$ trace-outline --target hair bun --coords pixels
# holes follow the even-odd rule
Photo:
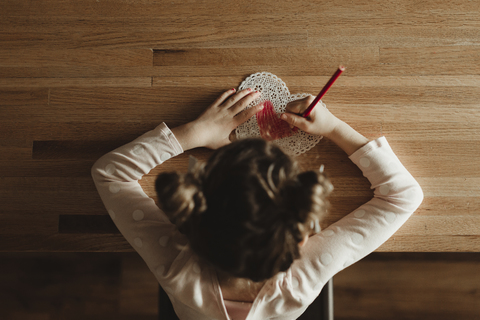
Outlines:
[[[316,219],[321,218],[318,214],[324,214],[329,204],[326,198],[331,192],[333,190],[333,186],[324,174],[316,171],[307,171],[299,174],[293,179],[285,184],[282,194],[286,208],[290,211],[296,214],[296,217],[299,222],[304,223],[316,217]]]
[[[166,213],[172,223],[176,225],[182,232],[182,227],[186,221],[194,215],[202,213],[206,210],[206,200],[202,191],[202,185],[199,173],[189,172],[185,174],[174,172],[160,174],[157,178],[155,184],[160,209]]]

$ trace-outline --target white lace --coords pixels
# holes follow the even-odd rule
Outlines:
[[[276,113],[284,113],[289,102],[307,97],[310,95],[305,93],[297,94],[290,94],[289,90],[284,82],[275,75],[267,72],[260,72],[251,75],[244,80],[239,87],[238,91],[248,88],[259,91],[263,94],[260,97],[251,103],[247,108],[252,107],[264,101],[268,100],[272,102]],[[309,134],[299,129],[295,135],[272,141],[277,145],[286,153],[293,156],[297,156],[308,151],[318,143],[324,137]],[[256,115],[236,129],[236,135],[237,139],[256,137],[261,137]],[[324,103],[320,100],[316,108],[321,106],[326,107]]]

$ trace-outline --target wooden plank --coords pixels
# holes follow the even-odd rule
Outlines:
[[[424,25],[430,25],[435,22],[445,22],[448,26],[451,22],[444,18],[449,16],[452,20],[467,19],[479,11],[477,6],[466,0],[456,0],[448,3],[444,3],[433,0],[425,1],[419,4],[411,0],[386,4],[380,0],[376,0],[369,3],[359,2],[352,3],[345,0],[332,3],[313,2],[304,0],[295,2],[289,1],[275,3],[276,11],[272,12],[272,4],[268,1],[259,1],[254,5],[248,2],[228,1],[215,0],[206,2],[200,1],[193,1],[190,7],[181,2],[146,0],[132,0],[119,3],[113,0],[98,2],[94,0],[87,0],[77,3],[64,0],[46,0],[43,5],[32,4],[27,0],[5,0],[3,16],[57,16],[76,17],[80,16],[95,17],[151,17],[156,17],[161,13],[169,17],[176,17],[181,14],[209,15],[216,10],[223,16],[229,14],[233,16],[262,14],[267,16],[277,12],[291,12],[293,5],[299,15],[323,13],[318,20],[335,19],[342,22],[341,17],[345,17],[345,21],[349,23],[367,22],[373,19],[387,23],[396,17],[400,21],[407,19],[404,24],[410,26],[412,21],[421,21],[424,16]],[[379,9],[378,11],[371,10],[372,6]],[[305,23],[312,21],[305,18]]]
[[[56,48],[52,49],[18,50],[6,49],[0,49],[0,66],[17,67],[34,67],[39,66],[46,67],[57,66],[61,67],[80,66],[119,66],[124,67],[147,66],[151,66],[153,62],[153,55],[152,50],[148,49],[65,49]]]
[[[478,235],[480,231],[477,214],[478,205],[480,201],[475,197],[444,197],[440,198],[427,196],[404,227],[396,235],[419,235],[423,236],[432,235]],[[331,224],[336,222],[359,207],[372,199],[372,196],[356,197],[338,197],[334,195],[328,198],[331,205],[329,213],[321,223],[322,228],[326,228]]]
[[[480,199],[469,196],[456,196],[434,197],[430,197],[426,196],[420,208],[416,211],[415,215],[430,216],[441,216],[446,217],[457,216],[476,217],[478,210],[480,207]],[[459,225],[464,225],[460,217],[459,221]]]
[[[383,28],[378,26],[371,26],[361,29],[357,26],[347,25],[344,28],[338,25],[321,28],[316,28],[308,33],[308,47],[332,46],[355,47],[364,46],[371,47],[375,46],[380,47],[399,47],[403,46],[410,47],[439,46],[470,45],[479,45],[480,41],[476,35],[476,32],[469,28],[447,28],[439,35],[438,26],[428,27],[419,27],[391,26],[387,28]]]
[[[38,214],[43,216],[63,214],[94,214],[105,215],[105,209],[101,200],[94,186],[93,180],[89,177],[0,177],[0,202],[2,205],[0,208],[0,214]]]
[[[420,318],[427,320],[452,318],[461,319],[475,319],[480,312],[477,289],[480,284],[480,278],[477,271],[480,265],[476,259],[472,261],[439,260],[405,260],[401,258],[378,261],[367,258],[335,275],[334,283],[335,319],[416,319]]]
[[[440,46],[430,47],[425,45],[419,48],[392,47],[380,48],[380,63],[389,64],[395,64],[404,66],[409,65],[414,65],[420,68],[426,69],[437,68],[436,73],[441,73],[444,68],[449,67],[457,69],[470,68],[474,68],[480,59],[480,50],[477,46],[467,45],[445,46]],[[452,62],[447,64],[442,62],[447,60]],[[458,81],[462,81],[464,79],[458,79]]]
[[[365,257],[363,261],[413,261],[411,262],[420,261],[424,262],[428,261],[459,262],[476,262],[480,261],[480,255],[477,253],[468,252],[462,253],[450,253],[428,252],[409,252],[389,253],[375,252]]]
[[[267,71],[275,74],[281,78],[298,75],[305,76],[317,75],[331,76],[338,65],[343,64],[347,65],[349,74],[357,74],[362,72],[361,68],[370,68],[378,64],[378,49],[373,47],[357,48],[353,50],[340,47],[330,48],[331,47],[310,49],[294,47],[279,48],[260,48],[252,49],[248,48],[222,49],[198,49],[154,50],[154,65],[164,66],[161,69],[164,76],[174,77],[183,76],[209,77],[210,82],[216,82],[213,77],[240,75],[244,77],[256,72]],[[154,85],[159,85],[162,78],[154,79]]]
[[[20,237],[17,235],[6,235],[0,234],[0,252],[89,252],[136,252],[121,234],[58,234],[45,236],[27,235]]]
[[[446,216],[429,216],[415,215],[410,218],[394,236],[414,236],[416,235],[420,237],[429,236],[480,236],[480,218],[474,214],[468,215]]]
[[[119,234],[120,232],[117,228],[108,214],[106,215],[60,215],[58,219],[58,233],[63,234]]]
[[[452,141],[449,143],[455,143],[455,141],[478,141],[479,137],[480,129],[476,124],[468,122],[469,123],[463,123],[455,122],[451,123],[447,122],[443,123],[429,122],[419,122],[418,126],[414,126],[410,123],[396,122],[390,121],[383,124],[382,129],[383,133],[388,137],[390,141],[398,140],[411,141],[417,141],[423,139],[434,141]]]
[[[344,48],[322,48],[281,47],[279,48],[236,48],[214,49],[194,49],[154,50],[154,66],[208,66],[218,67],[241,66],[264,66],[293,65],[314,67],[320,65],[334,67],[339,64],[352,65],[360,63],[371,63],[378,62],[378,48],[374,47],[366,48],[355,48],[355,50]]]
[[[159,284],[155,277],[143,260],[139,256],[129,255],[123,255],[122,264],[121,282],[122,284],[119,294],[119,305],[118,310],[119,314],[135,315],[135,317],[151,315],[151,319],[158,319],[159,315],[158,308],[159,304],[158,299]]]
[[[185,122],[194,119],[222,92],[217,90],[213,93],[204,92],[201,97],[192,93],[186,95],[181,88],[167,91],[157,88],[53,88],[50,94],[50,103],[43,107],[31,108],[26,105],[13,105],[2,108],[2,114],[7,117],[1,120],[21,122],[28,120],[45,121],[49,122],[53,119],[57,122],[73,122],[78,121],[82,123],[103,122],[144,121],[153,121],[158,118],[157,123],[174,119],[180,119],[179,115],[185,112],[177,106],[182,105],[191,110],[185,118]]]
[[[0,89],[0,95],[3,99],[0,99],[0,106],[2,106],[0,115],[2,116],[3,120],[5,120],[4,116],[9,116],[6,111],[4,107],[25,107],[31,109],[40,106],[47,105],[48,103],[49,89],[20,89],[16,88],[12,89]]]
[[[91,30],[84,33],[80,33],[78,37],[72,39],[71,32],[43,33],[29,32],[19,33],[7,33],[3,35],[3,43],[7,48],[19,50],[28,45],[30,49],[46,48],[53,49],[57,48],[70,49],[80,48],[84,49],[111,48],[115,49],[134,48],[159,48],[164,49],[177,48],[179,45],[186,48],[200,47],[204,48],[215,47],[268,47],[291,46],[307,46],[307,30],[296,30],[278,30],[272,38],[272,30],[260,30],[254,33],[248,30],[233,27],[229,29],[223,28],[207,28],[203,30],[195,27],[190,30],[178,30],[174,32],[163,31],[125,30],[104,32],[99,35],[98,30]]]
[[[27,234],[32,235],[47,235],[56,234],[58,231],[58,216],[52,215],[44,215],[36,213],[26,214],[18,214],[0,213],[0,235],[13,235],[22,236]]]
[[[91,168],[93,165],[92,159],[86,160],[60,160],[22,160],[0,161],[0,177],[91,177]]]
[[[480,186],[479,182],[480,178],[476,177],[457,177],[418,177],[417,180],[424,190],[424,194],[427,196],[442,197],[448,196],[471,197],[478,197],[480,194]],[[448,189],[444,187],[444,186],[448,186]]]
[[[447,88],[452,87],[480,87],[480,76],[476,75],[454,76],[362,76],[349,76],[350,68],[341,75],[343,76],[336,80],[335,87],[352,87],[356,88],[381,87],[443,87]],[[196,87],[205,86],[218,87],[222,86],[226,83],[240,83],[245,79],[240,76],[222,77],[178,77],[160,76],[153,78],[153,85],[163,87]],[[286,76],[276,75],[291,87],[300,88],[305,87],[312,88],[328,82],[331,76]]]
[[[130,88],[135,87],[151,87],[152,78],[148,77],[141,77],[123,78],[120,77],[116,78],[0,78],[0,88],[48,88],[71,87],[85,87],[89,88],[92,87],[96,88],[105,87],[126,87]]]
[[[50,105],[56,109],[65,108],[71,111],[76,105],[79,112],[86,107],[90,105],[90,110],[86,110],[90,117],[99,104],[105,109],[100,111],[104,112],[108,107],[108,113],[106,114],[119,111],[125,115],[133,115],[133,112],[144,113],[146,108],[156,106],[157,111],[163,111],[163,107],[169,105],[176,104],[177,106],[182,104],[185,98],[178,95],[182,88],[166,91],[159,88],[91,88],[87,89],[81,88],[57,88],[51,90],[50,97]],[[136,111],[132,106],[140,105],[144,106],[144,110]],[[186,98],[193,99],[194,92],[184,93]],[[74,120],[76,116],[72,115],[68,120]],[[120,120],[116,114],[114,119]],[[205,91],[204,95],[208,94]],[[90,118],[90,121],[95,120]]]
[[[478,100],[480,96],[479,90],[474,87],[455,87],[450,90],[440,87],[412,87],[406,90],[401,87],[367,87],[361,90],[351,87],[332,87],[328,93],[328,97],[337,104],[353,104],[362,105],[364,104],[371,105],[373,101],[377,104],[384,105],[394,105],[399,106],[416,104],[424,107],[440,105],[440,106],[449,105],[478,105]]]
[[[337,13],[327,14],[328,9],[332,8],[332,3],[320,17],[318,12],[303,11],[295,2],[295,14],[286,14],[278,9],[261,12],[256,11],[246,14],[247,6],[236,6],[244,12],[237,12],[234,6],[230,5],[227,11],[221,12],[215,8],[219,13],[213,20],[211,13],[198,11],[194,14],[182,12],[168,14],[171,4],[164,5],[157,3],[162,9],[149,4],[149,10],[144,10],[150,16],[142,15],[142,11],[136,14],[131,11],[119,11],[120,14],[127,14],[127,16],[109,16],[117,10],[110,7],[108,14],[99,16],[94,14],[82,15],[64,15],[58,14],[46,16],[33,14],[25,15],[6,15],[0,22],[0,27],[5,33],[12,34],[38,33],[49,34],[55,31],[60,31],[72,34],[75,32],[83,34],[97,30],[105,30],[129,33],[150,32],[159,30],[174,33],[189,30],[207,31],[225,29],[234,30],[234,27],[259,31],[271,30],[275,31],[286,30],[320,30],[334,26],[341,28],[356,26],[360,29],[388,28],[401,27],[407,30],[427,30],[438,25],[447,30],[462,29],[474,29],[480,26],[478,19],[478,7],[476,11],[461,12],[454,14],[447,12],[426,12],[422,14],[417,11],[413,12],[383,11],[381,16],[371,10],[355,10],[352,3],[344,3],[345,8]],[[317,6],[322,4],[309,2],[309,5]],[[121,5],[115,1],[115,6]],[[443,34],[437,33],[438,38]]]
[[[248,75],[234,75],[230,76],[213,77],[207,76],[193,76],[187,77],[177,76],[179,77],[171,76],[161,76],[153,77],[152,82],[152,87],[159,87],[167,89],[178,87],[187,88],[190,90],[200,88],[218,89],[224,88],[225,91],[229,89],[228,84],[232,84],[230,86],[232,89],[233,87],[238,88],[242,82]]]
[[[112,150],[129,142],[130,141],[57,141],[34,141],[33,146],[33,154],[32,158],[36,160],[43,159],[41,160],[48,159],[70,159],[74,160],[87,159],[95,160]]]
[[[57,317],[72,319],[86,318],[96,320],[107,315],[115,317],[118,311],[118,292],[122,286],[120,280],[123,256],[119,254],[100,254],[62,253],[50,254],[44,253],[36,254],[31,252],[22,254],[8,253],[3,253],[0,259],[2,260],[1,271],[2,275],[0,280],[2,284],[0,294],[5,297],[2,302],[2,316],[6,319],[16,319],[45,320]],[[127,316],[117,318],[126,320]]]
[[[83,66],[61,67],[40,67],[0,67],[0,78],[11,78],[9,79],[20,78],[22,79],[27,78],[72,78],[70,79],[86,78],[85,84],[90,79],[100,78],[104,79],[119,78],[140,78],[158,76],[160,73],[160,68],[151,66],[147,67],[126,67],[104,66],[87,67]],[[32,79],[31,81],[36,81]]]
[[[32,141],[27,140],[23,139],[0,139],[0,161],[11,160],[22,160],[31,159],[32,155]]]
[[[387,140],[399,159],[414,177],[478,177],[478,168],[480,164],[478,158],[478,141],[467,141],[461,144],[455,143],[454,140],[433,141],[427,140],[420,140],[416,141],[412,140],[392,139],[387,135]],[[319,142],[319,144],[306,154],[302,155],[297,158],[304,168],[314,168],[321,163],[325,165],[326,172],[334,176],[342,176],[361,175],[359,169],[348,159],[344,153],[328,139],[324,139]],[[366,128],[358,127],[353,123],[352,125],[360,132],[364,132]]]
[[[446,104],[440,103],[435,105],[428,103],[417,103],[416,98],[412,96],[409,102],[405,99],[405,105],[398,104],[394,99],[379,101],[378,105],[372,98],[372,103],[354,103],[356,102],[340,103],[337,98],[339,96],[329,96],[322,99],[326,104],[330,111],[340,118],[352,125],[357,121],[367,121],[367,119],[376,119],[389,122],[400,121],[404,122],[417,123],[422,127],[424,122],[432,124],[434,123],[439,127],[453,123],[462,123],[469,124],[480,120],[477,105],[468,103],[464,104]],[[452,93],[455,90],[444,90]],[[448,139],[448,136],[443,136],[444,139]],[[408,133],[407,130],[404,134]]]
[[[326,65],[298,66],[296,65],[266,65],[244,66],[230,66],[222,68],[217,67],[198,66],[194,68],[181,66],[166,66],[161,68],[162,75],[172,77],[181,76],[185,77],[190,76],[208,76],[210,77],[240,75],[246,76],[258,72],[267,71],[276,74],[282,78],[285,76],[322,76],[332,75],[340,61]],[[442,66],[437,69],[433,68],[424,69],[413,66],[390,65],[377,62],[373,63],[368,61],[350,64],[346,64],[349,75],[358,76],[416,76],[445,75],[461,76],[464,75],[478,75],[480,69],[476,64],[468,68],[462,68]]]
[[[380,63],[390,70],[398,70],[402,73],[424,75],[434,74],[441,75],[455,75],[474,74],[479,72],[478,62],[480,61],[480,50],[474,45],[472,46],[468,40],[464,40],[466,45],[454,44],[447,46],[419,47],[421,48],[389,47],[380,49]],[[463,81],[463,77],[458,77],[459,82]],[[447,60],[449,63],[442,63]]]
[[[134,78],[155,77],[154,85],[164,86],[176,79],[180,84],[194,86],[197,80],[202,85],[221,83],[225,79],[234,79],[239,82],[231,82],[234,86],[240,84],[243,79],[253,73],[265,71],[274,73],[284,81],[289,80],[291,86],[299,87],[303,86],[316,87],[321,83],[325,83],[335,70],[339,60],[326,64],[321,64],[310,66],[292,64],[280,65],[272,65],[231,66],[221,67],[202,66],[188,67],[184,66],[140,67],[121,67],[109,66],[87,67],[0,67],[0,78],[7,78],[11,79],[20,78],[70,78],[76,81],[81,78],[93,79],[101,78],[99,85],[102,85],[102,81],[113,81],[113,78]],[[478,87],[478,71],[476,66],[469,68],[460,68],[452,67],[451,72],[438,72],[434,70],[409,67],[384,65],[378,62],[353,62],[346,64],[348,70],[336,81],[335,86],[367,87],[372,86],[387,87],[385,86],[398,87],[427,86],[452,87],[465,86]],[[335,56],[323,56],[327,58],[337,59]],[[442,65],[438,70],[446,68]],[[119,79],[118,81],[128,81]]]
[[[454,177],[461,176],[478,177],[480,176],[477,169],[479,164],[477,158],[477,152],[473,152],[472,157],[466,157],[452,153],[443,153],[438,156],[434,154],[430,156],[424,155],[420,155],[413,153],[409,156],[403,156],[399,157],[403,164],[414,177],[426,176],[443,177]],[[425,150],[424,154],[428,154],[428,151],[438,152],[442,152],[441,148],[437,149],[430,148]],[[456,141],[451,140],[449,141],[443,141],[443,143],[454,144]],[[405,152],[409,151],[405,148]]]
[[[395,235],[386,242],[379,248],[375,251],[380,252],[480,252],[480,236],[464,236],[460,235],[456,236],[450,236],[446,237],[442,235],[436,235],[424,236],[420,238],[416,235],[412,236],[397,236]]]
[[[395,153],[413,176],[436,177],[461,177],[466,176],[475,177],[479,175],[476,168],[480,165],[477,161],[478,155],[477,141],[465,141],[460,144],[455,142],[455,140],[447,137],[443,140],[429,140],[425,139],[416,141],[408,139],[393,139],[387,132],[386,137]]]
[[[6,121],[0,121],[0,135],[6,139],[10,138],[40,140],[64,140],[62,139],[74,140],[80,137],[85,140],[93,140],[97,139],[106,140],[131,141],[148,131],[152,130],[164,120],[171,127],[185,123],[187,121],[179,121],[177,118],[165,116],[165,118],[157,121],[153,120],[136,120],[124,122],[97,122],[73,121],[63,122],[31,120]]]

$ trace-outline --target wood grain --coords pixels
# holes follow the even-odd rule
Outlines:
[[[213,67],[246,66],[278,66],[287,65],[291,68],[305,66],[309,66],[310,72],[318,66],[332,65],[339,64],[353,65],[357,64],[361,61],[364,63],[374,63],[379,61],[378,47],[364,48],[355,48],[355,50],[344,48],[313,48],[291,47],[281,47],[279,48],[257,48],[253,49],[249,48],[201,49],[154,50],[153,61],[154,66],[209,66]]]
[[[62,50],[58,48],[56,49],[45,49],[27,50],[19,51],[16,55],[12,55],[10,50],[0,49],[0,66],[19,67],[31,67],[40,66],[45,67],[60,66],[119,66],[123,67],[146,66],[152,65],[152,51],[148,49],[119,49],[115,50],[103,49],[72,49]]]
[[[133,249],[118,235],[93,233],[88,239],[88,225],[108,218],[90,176],[90,168],[97,158],[165,122],[171,127],[193,120],[221,93],[240,84],[248,75],[261,71],[272,72],[284,81],[291,92],[317,94],[340,63],[348,68],[323,99],[330,111],[370,139],[385,136],[401,161],[422,186],[426,199],[412,218],[379,251],[479,251],[480,165],[479,139],[480,103],[480,37],[480,9],[474,1],[402,0],[387,3],[381,0],[320,2],[303,0],[275,2],[264,0],[255,2],[220,0],[190,2],[146,0],[113,1],[4,0],[0,14],[0,189],[0,251],[128,251]],[[303,169],[316,169],[322,163],[334,183],[331,214],[322,224],[323,228],[335,222],[369,199],[372,194],[367,181],[341,150],[324,138],[317,146],[298,159]],[[176,157],[150,173],[140,182],[149,196],[156,197],[152,185],[156,175],[165,170],[186,170],[189,153],[206,162],[212,150],[198,149]]]
[[[138,0],[44,0],[3,0],[0,12],[0,225],[0,253],[0,283],[0,319],[109,319],[157,319],[157,283],[149,270],[112,223],[91,179],[90,168],[101,155],[129,142],[165,121],[170,128],[193,120],[221,93],[240,84],[248,75],[262,71],[274,73],[284,81],[291,92],[317,94],[340,63],[348,68],[323,99],[330,111],[370,139],[386,136],[397,156],[422,187],[426,197],[417,212],[373,254],[335,276],[335,319],[478,319],[479,310],[480,194],[479,126],[480,118],[480,8],[476,0],[326,1],[295,0],[250,2],[241,0],[178,1]],[[335,185],[329,214],[321,224],[322,229],[339,220],[370,199],[373,193],[360,171],[335,144],[326,139],[297,159],[303,169],[316,169],[322,164]],[[186,171],[190,154],[205,162],[213,151],[198,148],[175,157],[152,171],[140,181],[147,194],[155,199],[153,182],[160,171]]]
[[[37,213],[42,216],[57,215],[66,213],[73,214],[105,214],[100,198],[95,189],[93,182],[90,177],[0,177],[0,202],[2,203],[1,214],[32,214]],[[25,229],[26,234],[33,230]]]
[[[32,156],[32,141],[25,139],[21,140],[13,139],[0,139],[0,161],[9,160],[13,160],[30,159]]]
[[[28,157],[29,160],[25,160],[24,158],[15,160],[0,161],[0,177],[20,177],[18,176],[26,177],[90,177],[91,175],[90,171],[92,166],[92,159],[84,160],[73,160],[69,159],[63,160],[56,159],[52,160],[47,159],[45,160],[31,160],[31,149],[30,147]],[[22,155],[18,153],[14,153],[17,155]]]
[[[19,252],[133,252],[135,251],[121,234],[61,234],[60,233],[45,235],[35,235],[27,234],[20,236],[17,234],[13,235],[5,234],[0,234],[0,252],[10,252],[14,251]]]
[[[0,294],[3,298],[0,302],[0,318],[5,319],[49,319],[53,318],[98,320],[113,317],[119,320],[158,320],[158,289],[156,279],[137,253],[31,253],[0,253],[0,278]],[[336,275],[334,279],[334,302],[336,319],[425,319],[432,320],[449,318],[462,319],[477,319],[480,311],[478,306],[480,278],[477,271],[480,266],[480,256],[476,254],[454,253],[447,254],[427,253],[374,253]]]
[[[142,259],[138,259],[131,255],[123,254],[122,264],[121,281],[122,285],[119,294],[119,302],[118,311],[120,314],[141,316],[156,315],[159,315],[157,295],[158,297],[158,282],[155,277],[150,271]]]
[[[76,87],[76,88],[83,87],[93,87],[97,88],[102,87],[124,87],[128,88],[143,87],[151,87],[152,79],[151,77],[137,77],[127,78],[123,77],[111,78],[64,78],[61,77],[57,78],[0,78],[0,87],[7,88],[34,88],[41,87],[39,88]]]
[[[63,234],[116,234],[120,233],[110,217],[111,216],[105,215],[60,215],[58,223],[58,233]]]
[[[449,318],[466,319],[477,319],[480,311],[478,288],[480,284],[480,278],[477,271],[480,266],[480,262],[473,260],[462,261],[461,259],[456,261],[438,258],[430,261],[424,256],[422,260],[410,260],[400,257],[387,261],[368,258],[353,266],[341,272],[335,278],[334,283],[335,319],[445,319]]]

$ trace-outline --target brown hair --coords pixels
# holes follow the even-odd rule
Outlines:
[[[311,171],[301,172],[296,162],[275,145],[260,139],[243,139],[216,150],[205,165],[197,165],[196,169],[185,174],[173,172],[160,174],[155,182],[160,207],[187,237],[194,252],[208,261],[215,267],[231,276],[259,281],[270,278],[280,271],[286,271],[295,259],[299,258],[299,244],[310,231],[311,222],[320,220],[327,210],[328,203],[326,198],[333,188],[328,179],[320,171]]]

